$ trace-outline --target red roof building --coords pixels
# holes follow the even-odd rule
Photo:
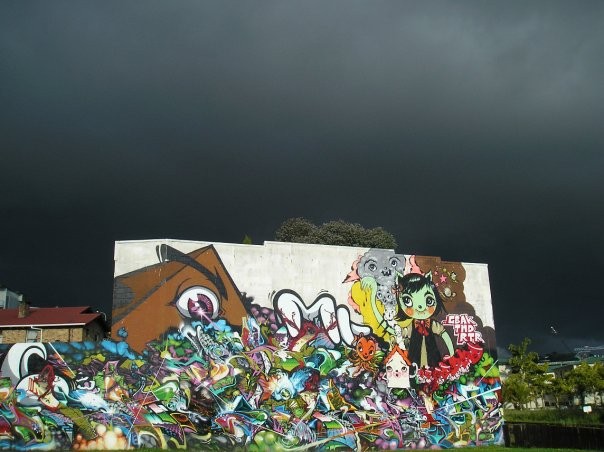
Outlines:
[[[65,342],[99,341],[106,336],[107,327],[103,313],[95,312],[88,306],[80,307],[62,307],[48,308],[30,307],[25,303],[21,303],[20,308],[0,310],[0,343],[39,342],[52,342],[56,341]]]

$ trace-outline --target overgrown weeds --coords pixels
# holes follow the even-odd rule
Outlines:
[[[504,414],[504,420],[511,422],[544,423],[568,426],[600,426],[604,425],[604,409],[600,408],[594,409],[592,413],[584,413],[581,409],[573,408],[571,409],[549,409],[527,410],[506,410]]]

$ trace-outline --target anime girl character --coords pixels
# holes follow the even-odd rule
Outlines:
[[[399,313],[405,319],[411,319],[410,323],[403,328],[403,335],[409,339],[408,354],[409,358],[420,367],[428,366],[437,367],[442,358],[436,342],[436,336],[440,336],[447,348],[449,355],[453,355],[454,350],[452,341],[449,334],[441,323],[434,319],[444,308],[443,303],[432,280],[431,271],[426,274],[412,273],[398,277],[397,292],[397,298],[399,305]]]

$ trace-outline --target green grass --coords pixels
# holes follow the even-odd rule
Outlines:
[[[517,448],[498,446],[490,446],[486,447],[464,448],[469,451],[476,450],[480,450],[496,452],[579,452],[577,451],[585,452],[589,452],[588,450],[572,449],[548,448]]]
[[[579,409],[559,409],[519,410],[506,410],[504,413],[504,419],[509,422],[545,423],[550,424],[554,424],[568,426],[600,426],[604,425],[604,409],[599,408],[588,414]]]
[[[580,452],[591,452],[587,450],[572,449],[546,448],[509,448],[501,446],[487,446],[483,447],[474,447],[460,448],[469,452],[476,450],[494,452]],[[159,452],[167,449],[150,448],[152,449],[140,449],[146,452]],[[125,448],[123,451],[126,452]],[[461,450],[459,449],[453,449],[456,450]],[[128,450],[132,451],[133,449]],[[269,452],[269,449],[266,450]]]

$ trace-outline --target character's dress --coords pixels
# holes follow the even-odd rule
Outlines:
[[[436,343],[436,335],[441,335],[445,332],[445,328],[440,322],[430,319],[420,320],[414,319],[412,323],[407,329],[411,329],[410,341],[408,349],[408,355],[412,362],[416,363],[420,367],[430,366],[431,367],[437,367],[442,358],[442,356]]]

